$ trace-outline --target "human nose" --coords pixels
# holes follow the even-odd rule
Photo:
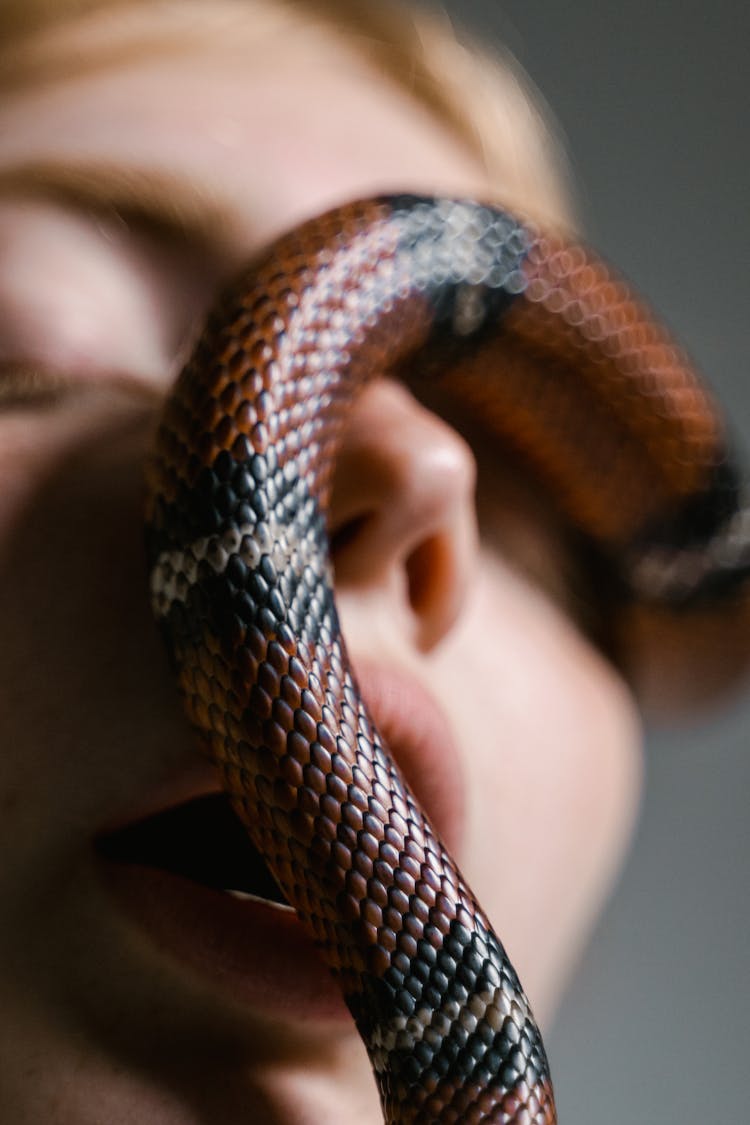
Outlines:
[[[395,601],[417,647],[425,652],[437,644],[456,621],[468,589],[476,558],[478,541],[474,496],[476,465],[470,447],[446,422],[420,404],[405,387],[389,379],[381,379],[367,387],[354,405],[337,459],[330,509],[331,544],[337,590],[346,596],[381,591]]]

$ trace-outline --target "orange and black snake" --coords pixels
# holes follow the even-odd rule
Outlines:
[[[219,766],[237,812],[337,979],[368,1050],[388,1122],[498,1122],[516,1125],[548,1125],[557,1120],[546,1055],[527,1000],[497,936],[388,753],[361,700],[337,621],[326,517],[337,447],[353,399],[370,377],[407,373],[412,386],[431,379],[515,454],[543,485],[605,576],[609,616],[621,627],[620,663],[635,674],[643,653],[686,621],[710,638],[710,621],[735,618],[750,571],[750,521],[720,415],[680,350],[631,291],[588,251],[500,210],[474,202],[403,195],[341,206],[282,237],[224,294],[166,406],[148,471],[148,545],[153,609],[164,628],[188,713]]]

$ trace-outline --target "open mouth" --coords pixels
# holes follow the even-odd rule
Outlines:
[[[96,848],[101,858],[114,863],[175,875],[201,887],[285,909],[291,914],[293,910],[225,794],[213,789],[188,798],[165,807],[140,815],[117,828],[106,830],[96,838]],[[420,686],[407,676],[365,664],[360,665],[365,697],[387,744],[396,747],[399,761],[416,794],[434,815],[448,845],[453,847],[461,833],[462,794],[455,764],[456,756],[444,717]]]
[[[133,823],[99,838],[96,849],[107,860],[166,871],[210,888],[229,892],[239,897],[251,897],[292,909],[233,809],[229,797],[213,792]]]
[[[123,819],[102,827],[95,838],[101,882],[127,921],[127,947],[137,958],[168,957],[170,965],[181,964],[204,981],[209,981],[230,1001],[297,1025],[302,1012],[306,1018],[347,1026],[351,1018],[338,985],[325,966],[325,949],[308,933],[296,911],[289,904],[233,808],[230,798],[218,790],[219,775],[207,761],[197,770],[188,767],[147,797],[149,801]],[[364,695],[387,744],[392,747],[417,797],[431,813],[449,848],[460,841],[463,803],[460,766],[443,713],[413,678],[399,671],[362,664],[357,668]],[[150,941],[144,947],[136,935],[147,935]]]
[[[339,988],[321,956],[249,838],[228,797],[213,791],[134,819],[122,827],[106,830],[95,839],[99,876],[126,923],[126,949],[139,968],[153,969],[155,955],[160,966],[182,966],[190,971],[191,990],[196,979],[208,983],[233,1004],[296,1023],[302,1013],[326,1023],[347,1024],[350,1018]],[[141,936],[150,938],[144,947]]]

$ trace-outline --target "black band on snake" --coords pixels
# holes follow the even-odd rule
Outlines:
[[[387,1122],[495,1122],[516,1125],[550,1125],[556,1118],[547,1060],[527,999],[492,927],[392,761],[360,698],[337,622],[325,518],[338,442],[354,397],[370,377],[409,369],[409,381],[434,380],[526,462],[608,571],[612,615],[672,618],[729,614],[750,569],[750,528],[718,413],[679,349],[631,292],[586,250],[535,230],[506,212],[473,202],[401,196],[346,205],[282,237],[222,299],[167,404],[148,471],[148,544],[154,612],[163,624],[188,714],[220,767],[235,809],[337,979],[371,1058]]]

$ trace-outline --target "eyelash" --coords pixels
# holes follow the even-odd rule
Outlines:
[[[54,406],[75,389],[75,382],[59,373],[48,371],[36,365],[32,366],[21,362],[6,362],[0,364],[0,413],[12,410],[36,408],[48,408]]]

